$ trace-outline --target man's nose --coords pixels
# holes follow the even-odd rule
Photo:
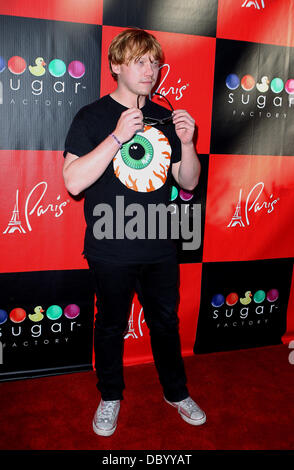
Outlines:
[[[145,65],[145,75],[152,76],[153,74],[153,69],[152,65],[148,60]]]

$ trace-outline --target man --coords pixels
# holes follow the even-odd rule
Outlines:
[[[147,98],[157,81],[162,55],[161,47],[154,36],[142,30],[134,28],[125,30],[113,39],[108,52],[110,71],[117,83],[115,91],[84,107],[75,116],[65,143],[63,175],[66,187],[71,194],[76,195],[85,190],[85,217],[87,225],[85,237],[84,253],[95,280],[98,312],[96,316],[94,337],[95,365],[98,381],[97,386],[101,393],[101,399],[93,420],[93,429],[98,435],[109,436],[115,431],[124,388],[123,369],[123,344],[128,325],[128,319],[132,297],[135,289],[143,307],[145,320],[150,331],[152,351],[165,400],[177,409],[183,419],[193,425],[203,424],[206,419],[205,414],[190,397],[186,385],[186,377],[181,352],[176,309],[178,298],[178,268],[174,241],[163,237],[129,236],[121,231],[122,217],[126,216],[116,207],[119,196],[129,216],[135,207],[143,208],[146,214],[150,204],[168,204],[169,200],[172,174],[181,187],[190,191],[197,185],[200,172],[200,164],[192,142],[195,126],[193,118],[184,110],[176,110],[172,113],[165,108],[154,103]],[[101,203],[110,205],[114,220],[105,220],[101,225]],[[106,227],[108,221],[112,230],[107,232]]]

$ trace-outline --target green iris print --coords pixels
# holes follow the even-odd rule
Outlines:
[[[140,135],[135,135],[130,141],[124,144],[121,150],[122,159],[127,166],[131,168],[139,170],[145,168],[149,165],[152,160],[154,153],[153,147],[151,143],[144,137]]]

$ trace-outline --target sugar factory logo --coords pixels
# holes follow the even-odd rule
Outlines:
[[[10,58],[6,65],[5,59],[0,56],[0,73],[4,71],[7,66],[10,72],[15,75],[21,75],[26,71],[27,67],[32,76],[41,76],[45,75],[46,71],[46,63],[42,57],[36,57],[34,65],[27,66],[26,60],[19,56],[14,56]],[[62,77],[66,72],[66,65],[63,60],[58,59],[54,59],[49,62],[48,69],[49,73],[54,77]],[[71,62],[68,67],[68,72],[71,77],[76,78],[81,78],[85,73],[85,65],[81,62],[76,60]]]
[[[75,334],[81,326],[79,318],[81,312],[79,306],[75,304],[69,304],[63,309],[58,305],[51,305],[45,310],[42,306],[38,305],[28,313],[28,310],[21,307],[16,307],[9,311],[0,307],[0,338],[4,351],[3,355],[5,358],[5,348],[26,348],[36,346],[62,343],[68,343],[71,335]]]
[[[246,74],[240,78],[236,73],[230,73],[225,80],[226,87],[229,91],[227,95],[227,102],[231,109],[231,115],[234,117],[243,117],[247,119],[253,118],[282,119],[286,119],[288,111],[294,107],[294,79],[290,78],[284,81],[281,77],[270,77],[266,75],[262,75],[259,79],[254,78],[251,74]]]
[[[257,182],[249,192],[246,199],[244,207],[244,211],[242,211],[242,193],[243,189],[241,188],[239,192],[239,198],[237,203],[235,209],[234,213],[227,227],[233,227],[237,226],[244,227],[249,226],[252,221],[252,219],[257,213],[266,214],[270,214],[276,209],[276,204],[280,201],[279,197],[275,198],[273,193],[269,194],[264,191],[265,184],[262,182]]]
[[[230,292],[225,296],[221,293],[214,294],[211,300],[211,310],[210,314],[213,321],[215,322],[216,328],[238,327],[263,325],[268,323],[271,316],[277,314],[279,310],[279,305],[278,301],[279,297],[279,292],[275,287],[267,291],[261,289],[254,292],[250,290],[246,290],[243,294],[240,295],[236,292]]]
[[[23,214],[20,216],[19,205],[19,189],[16,190],[16,195],[11,217],[3,233],[3,234],[26,233],[27,230],[32,231],[31,222],[31,218],[34,214],[38,217],[43,216],[46,214],[50,214],[57,218],[61,217],[64,212],[64,208],[69,204],[70,200],[61,200],[61,196],[59,194],[54,201],[45,201],[45,196],[48,186],[47,182],[43,181],[35,185],[29,193],[25,201]]]
[[[265,8],[265,0],[246,0],[242,3],[241,7],[245,8],[244,7],[248,8],[252,7],[256,9],[257,10],[261,10]]]
[[[0,81],[0,104],[4,104],[5,95],[7,91],[11,92],[9,99],[9,105],[15,105],[18,101],[18,94],[23,89],[27,90],[27,86],[22,76],[30,76],[34,79],[30,82],[31,99],[23,96],[19,100],[24,105],[40,103],[39,97],[43,94],[45,85],[50,86],[55,95],[59,98],[67,91],[66,88],[70,87],[73,95],[77,95],[81,90],[85,90],[86,86],[79,80],[85,76],[86,70],[84,63],[78,60],[71,61],[68,65],[62,60],[57,58],[50,60],[48,64],[43,57],[36,57],[32,63],[28,65],[26,61],[23,57],[17,56],[10,57],[7,61],[0,55],[0,80],[3,73],[3,80]],[[58,79],[49,85],[46,81],[46,75]],[[7,78],[4,71],[8,71],[8,82],[7,84],[8,90],[5,89],[4,83],[4,77]],[[65,82],[65,78],[67,74],[74,80],[72,83]],[[45,99],[44,104],[49,107],[52,104],[50,99]],[[57,105],[61,106],[65,103],[60,99],[57,100]],[[67,104],[71,107],[72,101],[68,99]]]

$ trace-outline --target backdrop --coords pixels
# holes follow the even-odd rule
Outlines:
[[[175,210],[189,214],[191,228],[197,231],[197,243],[189,250],[183,248],[183,238],[178,241],[180,268],[180,328],[183,356],[288,342],[294,338],[293,237],[294,169],[294,1],[272,0],[143,0],[34,0],[7,2],[2,0],[0,6],[0,152],[1,162],[0,189],[1,193],[0,352],[1,380],[90,369],[92,365],[93,347],[94,294],[86,262],[82,256],[84,231],[83,197],[73,197],[65,190],[62,174],[64,140],[73,116],[82,107],[116,88],[108,70],[107,51],[111,39],[125,27],[134,26],[145,28],[156,36],[163,46],[165,58],[156,90],[165,95],[175,108],[186,108],[195,119],[198,127],[197,149],[202,167],[200,182],[193,193],[185,192],[174,184],[170,197]],[[149,336],[142,309],[135,295],[130,315],[129,330],[125,338],[125,364],[152,362]]]

